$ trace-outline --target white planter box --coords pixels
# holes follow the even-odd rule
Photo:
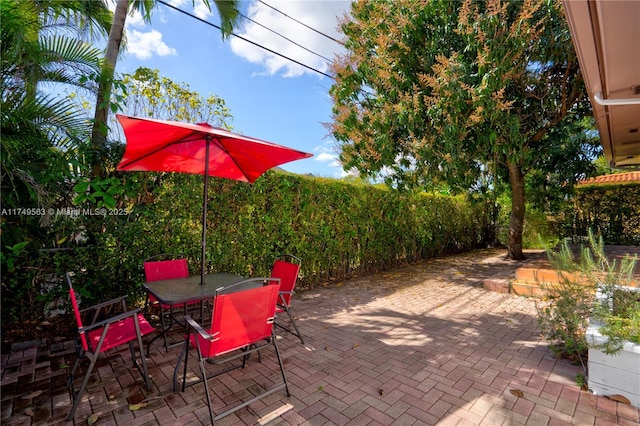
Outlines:
[[[607,355],[597,349],[590,348],[588,352],[588,387],[594,394],[606,396],[621,395],[627,398],[633,406],[640,408],[640,345],[626,342],[622,351],[614,355]],[[589,345],[598,345],[603,343],[607,340],[599,332],[599,325],[596,321],[592,321],[587,329],[586,338]]]
[[[640,345],[627,342],[621,352],[615,355],[607,355],[597,349],[589,348],[588,359],[588,386],[590,391],[597,395],[609,396],[614,395],[621,395],[627,398],[633,406],[640,408]],[[598,332],[599,326],[591,325],[587,331],[587,341],[591,344],[601,344],[604,340],[603,336]]]

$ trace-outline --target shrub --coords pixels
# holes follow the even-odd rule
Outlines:
[[[589,229],[602,236],[603,240],[608,244],[635,245],[640,244],[640,196],[640,183],[628,183],[626,184],[594,185],[585,185],[576,187],[574,197],[574,209],[568,218],[571,222],[572,231],[571,235],[586,236]]]
[[[560,279],[558,284],[545,286],[545,298],[537,304],[540,328],[546,339],[550,341],[553,349],[559,354],[570,359],[581,362],[586,372],[585,361],[589,346],[585,334],[591,317],[602,322],[601,334],[607,338],[605,344],[593,347],[602,348],[605,353],[614,353],[621,349],[621,342],[625,340],[640,341],[640,294],[624,287],[632,282],[636,259],[627,256],[619,263],[615,260],[609,260],[605,254],[603,239],[588,231],[589,248],[581,247],[579,261],[575,259],[574,254],[565,239],[558,252],[547,250],[547,254],[552,265],[558,272]],[[597,290],[604,296],[596,298]]]
[[[262,276],[269,273],[275,256],[282,253],[292,253],[303,260],[299,288],[309,288],[331,280],[347,279],[355,274],[369,274],[445,253],[460,252],[475,248],[480,243],[482,214],[463,197],[407,193],[368,186],[360,186],[330,179],[310,178],[271,170],[251,185],[241,182],[212,178],[209,185],[206,260],[208,271],[226,271],[248,276]],[[171,173],[116,173],[98,182],[82,182],[85,192],[75,197],[77,207],[88,210],[106,206],[107,215],[80,215],[72,218],[56,216],[46,227],[33,222],[24,232],[32,237],[25,247],[3,238],[2,284],[3,294],[2,320],[9,323],[44,316],[44,304],[57,299],[66,301],[64,281],[50,283],[41,289],[30,285],[41,272],[61,278],[67,270],[76,272],[74,287],[82,293],[84,302],[90,304],[126,294],[133,300],[141,300],[143,295],[143,260],[152,255],[165,252],[177,253],[187,257],[191,273],[199,271],[201,258],[202,176]],[[37,232],[45,235],[38,239],[33,237]]]

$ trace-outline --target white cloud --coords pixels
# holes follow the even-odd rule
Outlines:
[[[177,50],[169,46],[163,41],[163,34],[156,30],[143,31],[139,31],[133,28],[138,28],[144,30],[148,28],[148,24],[144,20],[142,14],[135,9],[132,14],[128,14],[125,23],[126,48],[128,53],[141,60],[146,60],[155,55],[162,56],[177,55]],[[166,17],[157,8],[152,11],[152,19],[164,21]],[[112,0],[108,3],[108,7],[113,11],[116,3]],[[186,0],[178,0],[174,3],[180,4]]]
[[[144,30],[149,29],[149,24],[145,22],[141,13],[134,9],[132,14],[128,14],[125,22],[127,43],[127,51],[135,57],[142,60],[150,59],[154,55],[160,56],[177,55],[177,50],[169,46],[162,40],[163,34],[156,30],[144,31],[138,31],[133,28]],[[213,15],[208,9],[204,2],[196,2],[193,6],[193,14],[202,19],[206,19]],[[151,20],[167,23],[167,16],[163,8],[157,7],[151,11]],[[169,4],[182,9],[193,4],[190,0],[170,0]],[[109,0],[108,6],[111,11],[115,10],[115,0]]]
[[[331,162],[337,160],[337,155],[326,152],[323,152],[314,157],[315,162],[316,161],[323,162]]]
[[[186,10],[192,9],[194,15],[201,19],[206,20],[214,14],[213,11],[218,11],[213,1],[208,1],[211,7],[211,12],[206,5],[204,1],[180,0],[169,0],[168,3],[173,6],[179,9]],[[159,8],[154,9],[154,18],[159,9]]]
[[[213,15],[212,13],[205,4],[204,2],[197,2],[194,6],[194,12],[193,12],[198,18],[206,20],[209,17]],[[217,10],[212,1],[211,4],[212,10]]]
[[[143,17],[143,16],[139,11],[135,10],[132,14],[128,14],[125,23],[125,25],[130,27],[132,26],[141,28],[146,26],[147,25]]]
[[[128,31],[127,46],[128,52],[137,58],[143,60],[151,58],[154,54],[160,56],[176,55],[177,53],[175,49],[168,46],[162,41],[162,33],[156,30],[152,30],[148,32],[142,32],[135,30]]]
[[[359,171],[358,173],[357,169],[354,168],[348,171],[344,171],[342,168],[337,176],[337,177],[342,178],[349,176],[352,177],[358,177],[359,175]]]
[[[314,160],[319,162],[326,163],[328,167],[335,169],[331,175],[337,178],[341,178],[352,174],[344,171],[338,155],[334,148],[330,148],[332,142],[328,142],[317,146],[312,150],[315,154],[313,158]]]
[[[282,14],[260,2],[251,3],[246,16],[262,25],[274,31],[272,32],[246,19],[242,28],[235,32],[247,39],[313,68],[326,73],[328,69],[327,59],[333,60],[334,54],[342,49],[340,44],[302,25],[291,18],[338,40],[342,37],[337,31],[338,23],[337,18],[342,16],[349,9],[350,1],[338,1],[299,0],[272,2],[267,3],[292,18]],[[317,75],[315,72],[293,62],[262,49],[236,37],[232,37],[230,41],[231,48],[234,53],[252,63],[261,64],[269,76],[280,72],[286,77],[295,77],[307,73]],[[275,33],[276,32],[311,51],[324,56],[327,60],[294,44]]]
[[[135,26],[142,27],[146,25],[143,18],[142,14],[136,10],[133,10],[133,13],[128,13],[126,18],[125,25],[128,26]],[[116,7],[116,0],[108,0],[107,5],[108,9],[112,12],[114,12]]]

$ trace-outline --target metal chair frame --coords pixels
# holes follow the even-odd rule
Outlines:
[[[305,343],[291,312],[291,300],[293,296],[296,283],[301,265],[300,259],[292,254],[283,254],[276,257],[271,274],[272,277],[280,278],[281,282],[281,286],[276,311],[276,320],[275,325],[281,329],[295,336],[300,340],[301,344]],[[282,312],[286,313],[293,330],[279,322],[277,315]]]
[[[80,310],[74,289],[72,285],[70,273],[66,273],[66,280],[69,287],[69,293],[77,324],[79,336],[76,341],[76,359],[70,373],[68,382],[73,402],[72,408],[66,420],[71,421],[85,391],[90,377],[100,353],[127,343],[130,351],[133,364],[140,372],[145,382],[147,390],[151,390],[151,385],[143,347],[142,336],[150,333],[156,330],[146,321],[139,309],[128,310],[126,305],[125,296],[105,302]],[[89,359],[89,365],[81,384],[77,391],[74,384],[76,371],[82,359]],[[83,314],[93,311],[93,316],[89,325],[84,325],[82,321]],[[118,307],[124,312],[105,319],[99,319]],[[138,344],[141,361],[138,363],[133,344],[136,340]]]
[[[189,277],[189,272],[186,260],[183,256],[169,253],[162,253],[148,258],[143,261],[145,273],[146,282],[151,282],[166,279]],[[171,326],[175,308],[183,308],[185,316],[187,313],[187,309],[196,305],[201,306],[200,302],[196,302],[171,306],[163,304],[148,293],[145,305],[145,312],[148,312],[148,308],[153,305],[158,306],[160,310],[161,333],[164,343],[165,351],[167,351],[172,347],[179,345],[180,343],[173,345],[168,345],[167,334]],[[173,267],[160,274],[156,267],[161,264],[164,264]],[[149,344],[146,352],[148,357],[151,344],[156,340],[154,338]],[[165,316],[168,310],[169,323],[165,326]],[[155,260],[157,259],[165,259],[163,260]]]
[[[183,358],[184,362],[182,378],[182,392],[187,388],[186,378],[188,369],[189,348],[193,346],[197,349],[200,374],[197,381],[187,384],[191,386],[203,381],[212,426],[215,421],[227,416],[257,401],[282,389],[290,396],[283,364],[274,333],[275,307],[278,295],[279,279],[270,278],[250,278],[219,290],[213,300],[213,309],[211,327],[208,332],[190,317],[186,317],[188,326],[183,349],[179,357],[174,374],[174,392],[178,387],[178,372]],[[213,411],[211,403],[211,394],[208,383],[210,379],[237,368],[244,368],[251,353],[259,351],[273,344],[282,377],[282,383],[277,384],[250,399],[224,411],[216,415]],[[208,364],[222,365],[239,359],[243,362],[208,375],[204,365]],[[256,282],[257,287],[233,292],[235,286],[244,286],[251,282]]]

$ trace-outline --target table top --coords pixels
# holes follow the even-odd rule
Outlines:
[[[246,277],[228,273],[216,273],[205,275],[205,283],[201,284],[201,275],[172,279],[144,283],[145,288],[162,303],[168,305],[173,305],[198,301],[213,298],[217,291],[224,292],[223,288],[247,279]],[[258,284],[254,281],[244,286],[238,286],[234,287],[234,291],[250,288]]]

